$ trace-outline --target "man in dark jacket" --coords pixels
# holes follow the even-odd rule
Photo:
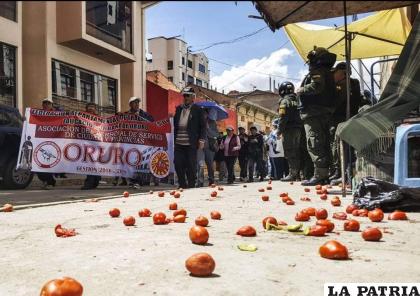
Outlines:
[[[263,147],[264,143],[263,136],[258,132],[256,127],[252,126],[250,129],[250,134],[248,137],[248,171],[249,177],[248,181],[253,183],[253,177],[256,164],[257,170],[260,174],[260,181],[262,181],[265,176],[261,175],[264,170],[263,165]]]
[[[248,152],[248,136],[245,132],[245,128],[243,127],[239,127],[239,135],[238,135],[240,140],[241,148],[239,152],[239,158],[238,156],[239,161],[240,171],[240,181],[245,181],[245,180],[247,176],[247,172]]]
[[[195,93],[191,87],[188,87],[183,90],[184,103],[176,107],[174,119],[174,138],[175,140],[174,159],[175,168],[178,178],[180,188],[194,188],[197,174],[197,149],[203,149],[207,137],[206,130],[206,123],[202,108],[193,104]],[[187,176],[188,183],[185,181]]]

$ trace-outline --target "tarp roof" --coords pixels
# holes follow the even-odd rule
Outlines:
[[[405,43],[411,29],[411,25],[402,8],[382,11],[354,22],[348,25],[348,33],[352,32],[351,51],[351,59],[359,59],[386,56],[399,55]],[[307,53],[314,48],[314,46],[327,48],[331,52],[337,54],[337,60],[345,60],[345,39],[344,26],[333,28],[303,23],[289,24],[284,27],[288,36],[303,60],[306,60]]]
[[[270,28],[274,31],[287,24],[337,17],[344,15],[343,2],[345,1],[253,1],[254,5]],[[379,11],[384,10],[412,5],[420,2],[420,1],[346,1],[347,15],[357,14],[375,11]]]

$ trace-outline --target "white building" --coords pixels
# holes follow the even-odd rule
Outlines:
[[[209,77],[208,58],[202,53],[195,53],[187,52],[187,44],[182,40],[175,37],[170,38],[160,37],[157,37],[148,39],[148,47],[151,58],[148,62],[146,67],[148,71],[160,70],[164,75],[178,87],[181,89],[188,83],[192,83],[207,88],[209,87]]]

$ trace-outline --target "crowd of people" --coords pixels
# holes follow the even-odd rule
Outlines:
[[[255,177],[261,181],[267,178],[286,182],[295,181],[302,181],[302,185],[307,186],[341,183],[341,175],[338,139],[336,135],[337,126],[351,116],[355,115],[360,109],[370,105],[372,99],[369,93],[361,94],[359,80],[350,77],[350,109],[347,108],[347,74],[347,68],[344,62],[336,64],[336,55],[331,53],[327,49],[318,47],[308,53],[308,61],[309,71],[296,91],[292,82],[284,81],[279,88],[279,101],[278,118],[272,122],[271,130],[267,133],[252,125],[247,132],[244,127],[239,127],[237,134],[232,126],[227,126],[225,131],[218,131],[216,111],[212,108],[203,108],[194,103],[195,95],[194,88],[186,87],[182,92],[184,103],[176,107],[174,118],[174,165],[179,187],[184,188],[200,187],[205,185],[205,171],[207,171],[208,184],[215,184],[215,171],[219,171],[218,182],[226,180],[229,185],[236,181],[235,164],[239,162],[239,182],[253,182]],[[158,186],[160,180],[147,173],[141,173],[133,178],[128,179],[122,178],[120,185],[128,185],[138,189],[143,185],[153,183]],[[140,108],[140,98],[132,97],[129,101],[130,108],[126,113],[138,115],[140,120],[153,121],[153,117]],[[44,183],[44,189],[55,185],[54,173],[38,173],[38,178]],[[88,175],[82,189],[95,189],[102,177]],[[41,106],[45,110],[53,110],[52,99],[44,99]],[[97,114],[97,106],[93,103],[87,103],[85,112]],[[347,157],[355,158],[349,146],[341,154],[345,156],[345,163],[349,162]],[[116,177],[113,184],[117,186],[120,178]],[[348,171],[352,171],[350,162]]]

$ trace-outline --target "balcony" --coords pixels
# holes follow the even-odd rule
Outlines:
[[[63,1],[56,4],[56,11],[57,43],[71,48],[114,65],[129,63],[136,61],[135,57],[132,53],[133,34],[131,24],[131,11],[125,12],[123,16],[119,15],[115,15],[118,10],[114,10],[113,18],[103,14],[103,5],[106,9],[108,1],[90,1],[95,4],[86,4],[86,1]],[[127,3],[123,1],[112,2],[115,3]],[[122,19],[124,23],[118,21]]]

